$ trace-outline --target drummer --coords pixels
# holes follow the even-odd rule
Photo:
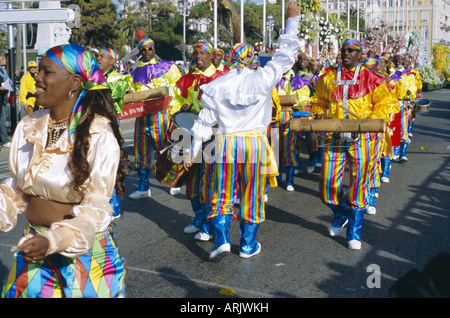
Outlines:
[[[191,112],[198,115],[201,110],[204,106],[201,100],[201,93],[200,86],[213,80],[225,74],[227,71],[220,71],[212,64],[213,54],[213,47],[210,42],[200,41],[195,45],[192,55],[189,72],[178,81],[174,90],[175,94],[174,105],[171,110],[171,115],[180,112]],[[207,217],[211,209],[210,202],[212,193],[213,181],[213,163],[202,160],[195,164],[188,180],[186,188],[187,196],[190,201],[194,213],[194,217],[191,223],[185,227],[184,232],[189,234],[196,233],[194,237],[196,240],[207,241],[212,238],[212,235]]]
[[[218,70],[228,72],[229,70],[229,68],[225,66],[224,56],[225,54],[223,50],[216,48],[213,52],[212,63]]]
[[[237,43],[233,48],[234,67],[227,74],[209,83],[202,86],[204,106],[199,115],[199,119],[192,129],[194,133],[193,151],[191,155],[194,159],[200,151],[202,141],[213,135],[213,126],[218,122],[215,169],[216,185],[212,199],[212,212],[209,217],[214,226],[215,245],[209,257],[211,261],[219,260],[231,251],[230,228],[234,211],[235,195],[239,186],[241,191],[241,202],[240,211],[237,217],[240,221],[240,233],[239,256],[243,258],[253,257],[261,252],[261,244],[255,240],[260,225],[265,219],[264,193],[267,176],[272,186],[276,185],[275,177],[278,173],[276,159],[266,137],[265,132],[271,120],[272,108],[272,91],[284,73],[290,69],[294,62],[294,53],[299,49],[300,43],[297,37],[299,20],[298,16],[299,10],[295,0],[291,0],[287,12],[287,32],[279,37],[280,45],[269,62],[263,67],[253,70],[254,49],[247,43]],[[190,166],[189,161],[184,164]]]
[[[135,121],[134,149],[135,155],[135,166],[139,179],[139,184],[135,191],[129,195],[130,199],[146,198],[151,196],[150,184],[148,179],[150,170],[157,158],[157,154],[163,147],[167,138],[167,132],[169,125],[169,115],[166,110],[155,113],[137,117]],[[173,61],[156,60],[155,55],[155,48],[154,41],[149,38],[144,38],[139,41],[138,49],[142,59],[137,68],[131,73],[134,92],[138,92],[159,87],[169,87],[169,95],[173,96],[173,87],[178,79],[182,76],[178,68]],[[180,192],[180,188],[170,188],[170,194],[175,195]]]
[[[111,91],[111,95],[117,114],[121,114],[123,110],[124,97],[131,87],[131,77],[128,75],[123,75],[118,72],[116,66],[118,59],[118,54],[116,50],[109,48],[102,48],[97,55],[96,59],[98,64],[106,79]],[[119,217],[121,213],[121,198],[116,195],[115,189],[111,200],[111,204],[113,208],[113,217]]]
[[[389,75],[390,73],[390,61],[387,55],[378,56],[379,64],[377,69],[381,74],[385,76],[385,80],[389,90],[390,90],[392,102],[390,103],[391,109],[389,131],[389,138],[390,144],[386,143],[386,147],[383,151],[381,161],[381,168],[380,181],[383,183],[388,183],[390,177],[391,161],[393,153],[393,145],[400,146],[400,132],[396,130],[401,127],[401,116],[399,104],[399,100],[402,100],[406,94],[401,81],[394,82]]]
[[[286,190],[290,192],[294,191],[294,175],[295,169],[301,170],[300,155],[300,149],[296,147],[298,134],[290,130],[290,122],[292,117],[292,113],[297,110],[301,110],[305,105],[309,104],[310,98],[310,91],[308,86],[299,75],[296,75],[292,69],[284,73],[280,81],[276,86],[277,90],[279,96],[297,95],[299,102],[291,107],[282,109],[280,121],[280,177],[281,175],[281,171],[284,171],[286,175]]]
[[[331,145],[324,148],[323,167],[319,187],[322,202],[331,208],[334,216],[329,232],[331,236],[339,235],[348,221],[346,238],[350,249],[361,249],[361,232],[364,215],[367,205],[367,179],[369,164],[369,147],[370,133],[364,133],[359,136],[347,136],[344,132],[331,135],[325,143]],[[355,39],[348,39],[343,43],[341,51],[342,63],[335,67],[331,67],[317,82],[316,95],[311,98],[312,113],[324,118],[343,119],[355,119],[354,114],[360,118],[379,118],[388,120],[389,112],[384,106],[388,101],[389,91],[382,76],[378,75],[359,64],[362,53],[362,43]],[[349,162],[350,180],[348,188],[344,188],[343,177],[345,166]],[[352,80],[355,76],[357,81],[355,85],[348,85],[347,96],[344,96],[344,88],[343,81]],[[334,85],[337,79],[340,85]]]

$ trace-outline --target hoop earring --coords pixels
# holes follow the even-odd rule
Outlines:
[[[73,90],[70,90],[68,97],[68,100],[71,100],[73,97]]]

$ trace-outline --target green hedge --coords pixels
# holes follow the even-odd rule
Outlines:
[[[422,90],[425,91],[429,91],[436,90],[440,89],[440,84],[423,83],[423,87]]]

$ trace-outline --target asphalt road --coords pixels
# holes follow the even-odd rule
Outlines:
[[[128,268],[126,293],[128,298],[173,298],[175,303],[166,310],[180,312],[190,299],[190,305],[205,303],[201,299],[210,298],[209,303],[228,301],[268,301],[278,298],[288,298],[291,307],[293,298],[390,298],[389,287],[414,267],[420,271],[439,251],[449,252],[450,244],[449,227],[450,185],[450,90],[439,90],[423,94],[432,102],[430,112],[417,114],[412,141],[407,151],[408,163],[392,163],[390,183],[382,184],[377,202],[377,215],[365,215],[362,236],[362,250],[348,250],[344,233],[334,239],[327,234],[332,215],[329,209],[321,203],[318,192],[319,170],[308,174],[305,170],[295,177],[295,192],[287,192],[282,186],[270,189],[266,212],[266,221],[261,225],[257,238],[263,247],[261,253],[249,259],[241,259],[238,255],[238,222],[233,221],[231,230],[232,254],[220,262],[214,264],[207,259],[214,242],[196,242],[192,235],[184,234],[183,229],[191,220],[193,213],[183,187],[180,195],[172,197],[167,189],[151,178],[152,198],[136,200],[123,199],[123,215],[114,222],[114,229],[122,256],[126,259]],[[10,233],[0,233],[0,281],[4,280],[13,257],[8,248],[16,244],[22,232],[25,221],[21,215],[18,227]],[[133,161],[132,135],[133,119],[122,122],[127,151]],[[0,151],[0,177],[7,177],[7,148]],[[131,193],[137,184],[136,172],[132,172],[126,180],[127,192]],[[302,158],[306,167],[307,153]]]

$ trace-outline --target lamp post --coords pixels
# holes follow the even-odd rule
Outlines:
[[[180,13],[183,17],[183,61],[184,65],[186,61],[186,17],[190,15],[190,11],[191,9],[190,5],[187,0],[179,0],[178,3],[178,8]]]
[[[272,39],[271,32],[273,31],[274,25],[274,19],[272,15],[269,15],[268,14],[266,24],[267,22],[267,27],[269,34],[269,48],[271,48],[271,37]]]

